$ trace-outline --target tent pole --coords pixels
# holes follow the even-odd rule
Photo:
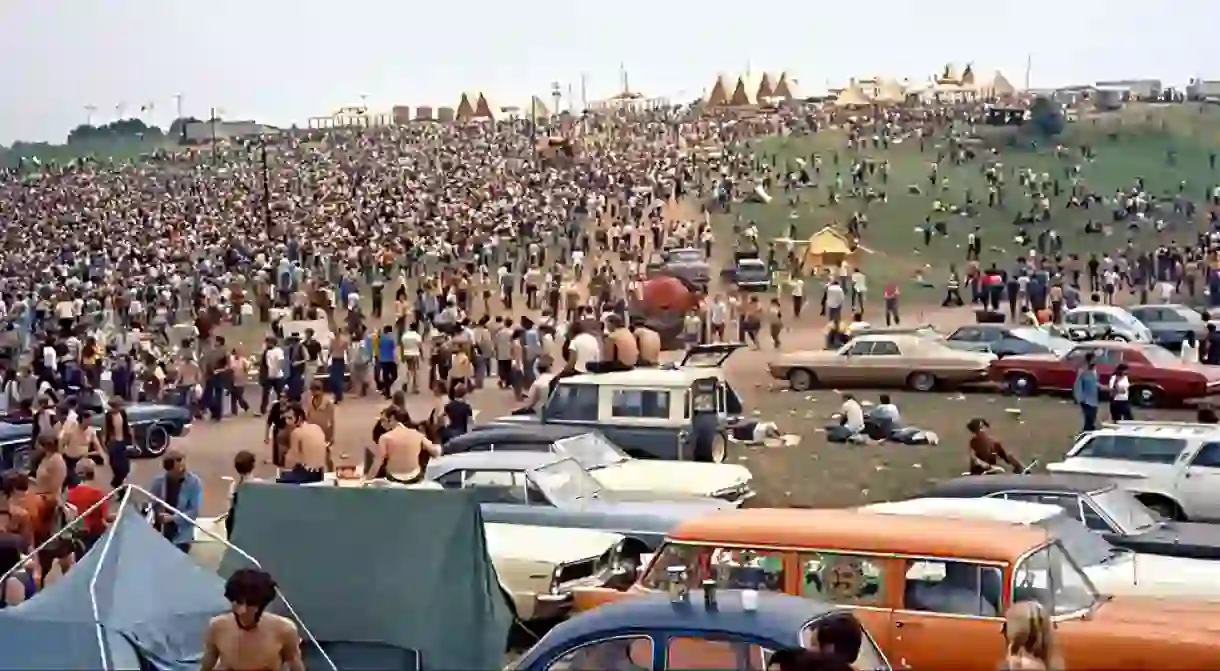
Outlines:
[[[114,537],[113,533],[107,535],[102,547],[88,587],[92,612],[102,668],[108,671],[110,668],[103,627],[101,621],[96,595],[96,585]],[[126,512],[131,496],[131,489],[126,487],[119,505],[119,510],[113,523],[117,526]]]

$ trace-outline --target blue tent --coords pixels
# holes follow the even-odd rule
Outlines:
[[[142,662],[165,671],[196,667],[203,651],[203,633],[210,618],[229,611],[230,606],[224,596],[224,582],[215,574],[205,570],[167,541],[130,508],[122,513],[109,531],[66,575],[26,603],[0,612],[0,669],[26,669],[103,668],[103,658],[110,669],[139,669]],[[94,599],[88,589],[96,571],[98,575]],[[100,622],[102,643],[97,639]],[[105,658],[98,646],[105,645]]]

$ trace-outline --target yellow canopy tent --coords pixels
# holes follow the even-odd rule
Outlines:
[[[835,100],[835,105],[839,107],[860,107],[870,105],[870,101],[858,84],[853,79],[847,88],[838,94]]]
[[[881,80],[878,87],[878,92],[875,101],[880,103],[895,104],[905,102],[906,98],[906,93],[904,88],[896,81],[892,79],[886,78]]]
[[[850,240],[843,234],[831,227],[827,226],[811,235],[809,239],[801,260],[801,270],[803,274],[808,275],[815,273],[820,269],[829,267],[836,268],[845,261],[853,266],[856,260],[858,249],[854,249]]]

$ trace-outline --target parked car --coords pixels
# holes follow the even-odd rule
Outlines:
[[[683,600],[660,594],[644,596],[579,615],[555,627],[512,666],[513,671],[552,671],[560,669],[654,669],[658,671],[685,669],[748,669],[760,671],[771,667],[770,658],[775,651],[806,648],[814,638],[812,634],[825,619],[850,612],[840,607],[783,594],[763,593],[755,595],[756,603],[747,604],[742,591],[690,591]],[[850,666],[859,671],[889,671],[891,667],[875,641],[866,633],[862,638],[859,654]]]
[[[691,247],[665,250],[652,254],[646,266],[646,272],[649,277],[668,274],[684,279],[701,291],[705,292],[710,282],[710,267],[703,249]]]
[[[710,460],[718,464],[727,460],[732,440],[751,440],[758,426],[758,421],[745,415],[741,400],[725,377],[722,366],[731,355],[743,346],[738,343],[716,343],[691,347],[678,367],[667,366],[616,372],[583,374],[562,378],[538,414],[512,415],[494,419],[491,423],[529,426],[556,423],[598,430],[632,457],[695,461],[694,415],[698,412],[714,413],[718,418],[719,429],[711,449]]]
[[[752,255],[743,255],[735,253],[733,263],[721,271],[721,278],[726,282],[734,285],[743,291],[768,291],[771,287],[771,273],[766,263],[762,259]]]
[[[158,457],[168,449],[173,438],[186,436],[192,428],[193,416],[189,410],[180,406],[149,403],[133,403],[124,406],[135,438],[136,456],[144,458]],[[0,461],[10,462],[28,458],[16,454],[22,450],[22,440],[30,449],[33,432],[33,418],[6,416],[3,423],[14,428],[0,428]],[[100,429],[110,404],[110,398],[101,390],[92,390],[93,394],[78,399],[78,407],[87,409],[93,413],[92,424]]]
[[[711,498],[680,501],[642,500],[607,491],[573,459],[557,459],[550,453],[506,452],[474,452],[442,456],[430,461],[426,470],[427,478],[449,489],[474,489],[481,504],[484,519],[491,522],[596,529],[625,535],[624,562],[636,561],[641,554],[654,552],[673,526],[686,519],[717,510],[732,508],[734,504]]]
[[[692,585],[711,578],[722,590],[750,584],[764,591],[780,591],[849,608],[890,660],[911,669],[992,669],[1005,645],[1002,616],[1015,601],[1038,600],[1056,620],[1056,639],[1064,668],[1173,671],[1188,667],[1209,668],[1220,664],[1220,633],[1214,627],[1220,604],[1190,599],[1102,596],[1076,562],[1070,546],[1040,530],[998,522],[917,515],[882,514],[848,509],[780,509],[744,508],[696,518],[676,526],[635,585],[626,592],[595,588],[576,589],[574,609],[580,612],[642,594],[667,591],[678,578]]]
[[[1125,309],[1110,305],[1084,305],[1064,312],[1063,327],[1069,338],[1076,341],[1107,340],[1153,343],[1153,335],[1149,328],[1142,323]]]
[[[716,497],[739,505],[754,495],[750,485],[752,476],[747,468],[741,465],[640,459],[633,458],[599,432],[588,428],[552,424],[523,427],[490,424],[476,426],[473,430],[446,443],[445,454],[470,452],[524,451],[554,454],[557,458],[572,457],[609,492],[656,498]]]
[[[1002,324],[977,324],[960,327],[945,339],[945,344],[953,348],[967,351],[988,352],[999,358],[1015,355],[1036,354],[1049,354],[1064,355],[1075,345],[1072,341],[1059,337],[1039,328],[1031,327],[1012,327]]]
[[[905,387],[918,391],[930,391],[939,387],[950,387],[986,380],[989,363],[995,358],[992,354],[956,350],[936,341],[912,335],[860,335],[836,350],[806,350],[781,353],[772,360],[769,368],[772,378],[787,380],[792,391],[804,391],[816,387],[866,386],[871,387]]]
[[[625,566],[619,564],[625,539],[621,535],[593,530],[511,524],[484,523],[488,552],[503,588],[511,599],[517,617],[523,621],[548,620],[565,615],[571,606],[573,590],[578,587],[612,585],[624,575],[634,575],[634,564]],[[190,554],[200,565],[211,570],[218,570],[226,548],[225,514],[216,518],[199,518]],[[411,486],[392,483],[379,483],[391,487]]]
[[[1047,463],[1047,470],[1054,473],[1094,475],[1107,478],[1120,487],[1131,491],[1139,500],[1165,518],[1178,521],[1220,521],[1220,425],[1169,422],[1120,422],[1080,436],[1061,462]]]
[[[975,500],[965,507],[961,498],[919,498],[902,501],[881,503],[864,506],[863,511],[882,514],[920,515],[959,520],[987,520],[1034,529],[1058,540],[1070,553],[1076,564],[1103,595],[1139,597],[1172,597],[1220,602],[1220,564],[1208,560],[1138,553],[1112,545],[1056,505],[990,498]]]
[[[928,324],[916,325],[871,325],[859,326],[846,335],[849,339],[870,335],[913,335],[930,340],[939,341],[944,340],[945,335],[937,330],[934,326]]]
[[[1145,407],[1180,404],[1185,401],[1220,392],[1220,369],[1193,363],[1184,363],[1167,350],[1157,345],[1111,341],[1094,341],[1078,344],[1065,355],[1043,354],[1008,356],[991,363],[988,377],[1002,385],[1007,392],[1021,396],[1030,396],[1040,391],[1067,392],[1073,388],[1076,376],[1088,355],[1092,354],[1101,386],[1104,391],[1116,365],[1127,364],[1130,383],[1130,400],[1134,405]]]
[[[1207,337],[1207,322],[1199,312],[1188,306],[1177,304],[1145,304],[1128,308],[1128,311],[1151,331],[1153,342],[1174,352],[1179,352],[1187,334],[1193,333],[1198,341]]]
[[[1220,559],[1220,525],[1168,520],[1146,506],[1131,492],[1102,477],[1051,473],[1032,475],[995,475],[984,477],[968,476],[945,481],[924,490],[919,496],[929,498],[995,498],[1057,505],[1113,545],[1132,550],[1138,553],[1204,559]]]

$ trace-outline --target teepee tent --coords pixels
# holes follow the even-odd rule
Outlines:
[[[838,94],[835,100],[835,105],[839,107],[857,107],[866,106],[870,104],[869,100],[855,80],[852,80],[847,88]]]
[[[994,75],[992,80],[989,84],[990,94],[996,97],[1013,96],[1016,92],[1015,88],[1003,74],[997,70]]]
[[[937,79],[938,82],[953,82],[955,83],[959,82],[961,78],[958,74],[955,66],[951,63],[947,63],[944,67],[940,75]]]
[[[760,78],[756,95],[759,100],[775,96],[775,88],[776,78],[769,73],[764,73]]]
[[[729,104],[729,96],[733,92],[725,75],[721,74],[717,78],[704,97],[703,101],[705,106],[714,107],[725,106]]]
[[[874,101],[881,103],[894,104],[904,102],[906,98],[906,93],[903,87],[895,80],[888,78],[883,78],[878,85],[878,92]]]
[[[759,84],[757,79],[751,75],[743,75],[738,77],[737,81],[729,98],[729,104],[733,106],[750,106],[757,105],[758,101],[758,96]]]
[[[776,80],[772,96],[787,99],[792,99],[798,97],[796,89],[796,82],[794,78],[790,76],[788,72],[782,72]]]
[[[485,93],[478,93],[474,117],[485,120],[498,121],[502,116],[501,107],[491,102]]]
[[[550,117],[550,111],[546,105],[539,96],[534,95],[526,105],[522,109],[522,115],[531,120],[542,120]]]
[[[476,107],[478,103],[479,94],[474,92],[463,92],[455,109],[455,116],[458,121],[467,121],[474,117],[476,113]]]
[[[972,64],[967,64],[961,75],[959,82],[963,87],[970,88],[975,85],[975,76],[972,68]]]

